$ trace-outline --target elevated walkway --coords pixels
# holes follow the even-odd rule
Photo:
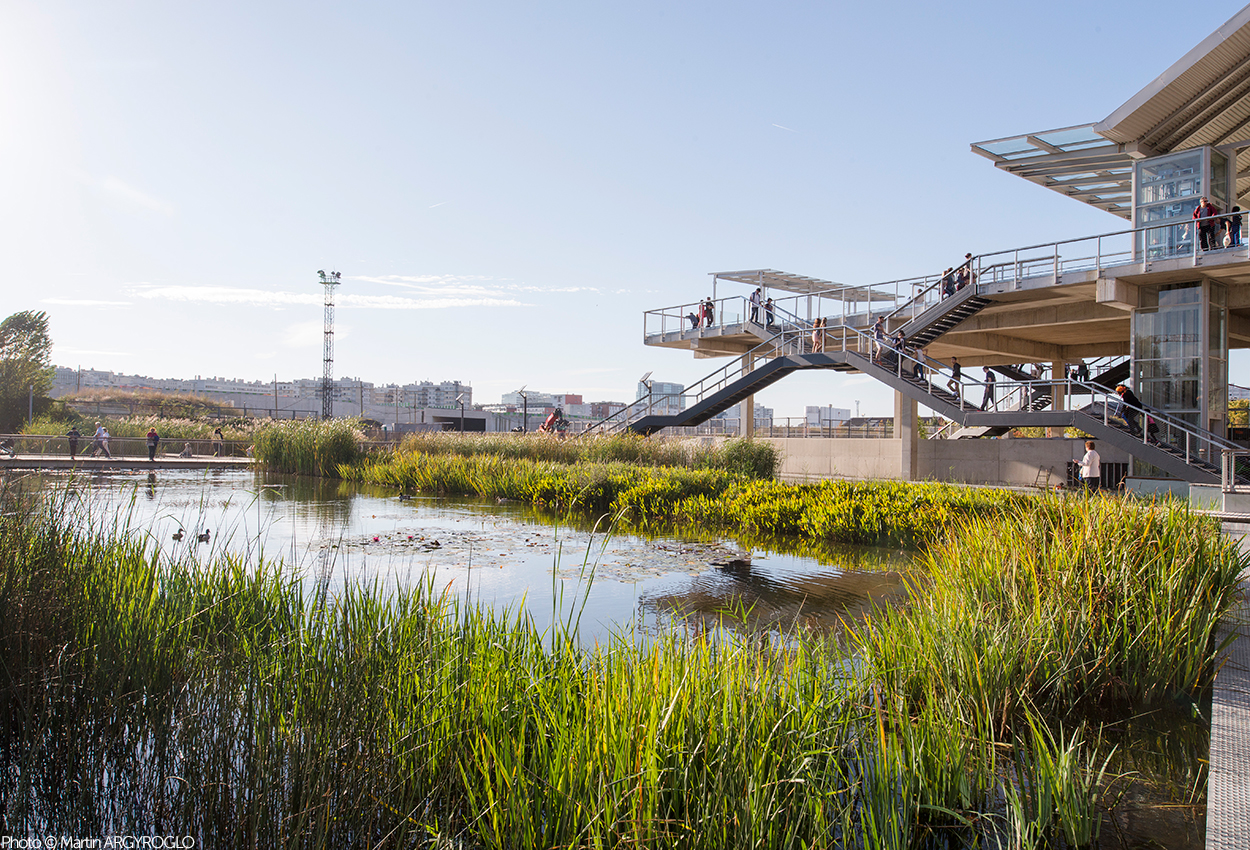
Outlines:
[[[1181,480],[1198,483],[1221,482],[1224,455],[1245,450],[1225,439],[1159,412],[1149,411],[1156,428],[1145,429],[1147,410],[1123,410],[1104,385],[1070,379],[1033,381],[1015,367],[997,367],[1009,380],[995,381],[993,402],[985,409],[969,401],[969,397],[984,397],[986,383],[963,374],[957,382],[948,366],[930,358],[887,350],[874,360],[872,339],[865,333],[849,327],[836,327],[815,340],[810,333],[784,330],[687,390],[688,407],[676,413],[655,413],[650,399],[641,399],[593,428],[599,432],[626,431],[647,435],[665,428],[698,425],[795,371],[819,369],[864,373],[965,428],[1000,433],[1019,427],[1076,428],[1124,451]],[[1121,414],[1137,416],[1139,429],[1131,429]],[[1063,398],[1063,406],[1054,405],[1057,395]],[[1244,476],[1235,476],[1235,481],[1250,483]]]

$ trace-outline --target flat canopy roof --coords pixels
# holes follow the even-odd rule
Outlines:
[[[714,279],[742,283],[750,286],[781,290],[799,294],[821,294],[825,297],[851,302],[878,301],[895,301],[894,295],[864,287],[849,286],[845,284],[769,269],[709,273]]]
[[[992,160],[1000,168],[1063,194],[1127,219],[1132,217],[1132,180],[1134,159],[1121,144],[1110,141],[1096,132],[1093,124],[1087,124],[971,144],[972,151]]]
[[[1205,145],[1216,147],[1246,145],[1237,151],[1237,201],[1250,192],[1250,7],[1248,5],[1101,122],[973,143],[972,151],[993,160],[999,168],[1126,219],[1132,216],[1131,191],[1133,161]]]

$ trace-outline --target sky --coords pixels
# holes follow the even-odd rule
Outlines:
[[[464,380],[483,404],[520,387],[599,400],[632,400],[639,376],[690,384],[725,362],[642,345],[643,313],[710,295],[710,271],[767,268],[862,285],[939,271],[964,256],[1121,229],[1123,220],[1001,172],[969,150],[969,143],[1101,120],[1234,14],[1236,3],[1186,7],[1146,2],[963,3],[954,8],[915,2],[422,2],[0,0],[0,293],[4,315],[27,309],[49,313],[55,364],[164,377],[216,376],[267,381],[321,376],[324,293],[316,271],[339,270],[333,373],[376,383]],[[864,376],[830,372],[793,375],[756,396],[782,418],[819,404],[891,416],[893,392]]]

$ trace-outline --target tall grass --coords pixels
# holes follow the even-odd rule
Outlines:
[[[354,464],[362,455],[360,444],[363,438],[354,420],[306,420],[276,422],[264,427],[256,434],[255,457],[275,471],[304,475],[335,476],[341,466]]]
[[[50,506],[7,498],[0,521],[0,814],[12,834],[192,834],[198,846],[421,847],[455,840],[469,847],[784,847],[1075,846],[1098,836],[1108,750],[1079,716],[1093,710],[1111,718],[1201,685],[1210,676],[1211,626],[1227,608],[1243,558],[1185,510],[1138,511],[1114,500],[1037,500],[993,517],[968,516],[925,557],[933,586],[908,606],[859,626],[860,661],[848,664],[833,643],[799,633],[782,647],[666,633],[646,642],[629,633],[589,648],[561,627],[541,634],[525,616],[462,606],[423,587],[388,596],[371,586],[350,586],[322,607],[275,567],[222,557],[210,565],[171,560],[117,526],[78,530],[68,522],[77,505]]]
[[[623,462],[567,464],[488,455],[433,454],[402,451],[392,457],[341,465],[339,473],[343,478],[414,492],[454,496],[474,496],[519,501],[563,512],[610,514],[633,527],[657,530],[687,528],[863,544],[921,545],[939,538],[957,518],[972,515],[988,517],[1036,497],[996,490],[882,481],[862,482],[831,481],[798,485],[754,479],[723,470],[646,467]]]
[[[922,583],[906,611],[882,612],[861,635],[863,659],[880,676],[883,687],[912,708],[929,704],[993,719],[1006,726],[1032,708],[1060,717],[1074,711],[1112,712],[1126,705],[1151,706],[1194,695],[1211,680],[1210,660],[1217,626],[1234,602],[1238,578],[1247,563],[1234,544],[1221,535],[1217,520],[1195,515],[1181,502],[1142,506],[1117,499],[1042,499],[994,518],[971,515],[959,519],[954,533],[921,553]]]
[[[489,456],[507,459],[569,464],[622,462],[644,466],[681,467],[692,469],[718,469],[754,478],[773,478],[780,463],[778,452],[770,443],[745,439],[733,439],[721,442],[706,442],[701,440],[649,438],[626,434],[562,440],[543,434],[495,434],[475,435],[443,432],[410,435],[404,438],[398,453],[434,456],[454,455],[464,457]]]

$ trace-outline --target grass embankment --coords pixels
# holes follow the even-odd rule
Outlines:
[[[1111,499],[1047,499],[1014,505],[992,519],[966,517],[924,559],[931,586],[908,606],[861,629],[862,664],[844,665],[831,644],[800,634],[784,649],[666,636],[645,645],[628,638],[580,649],[565,629],[541,635],[527,622],[410,592],[388,600],[371,588],[352,587],[321,609],[278,573],[225,560],[207,567],[166,561],[123,533],[77,534],[55,513],[9,505],[0,517],[0,556],[7,565],[0,588],[0,781],[7,830],[17,833],[193,834],[199,846],[425,846],[436,838],[463,840],[466,847],[914,847],[999,834],[1007,846],[1078,846],[1097,833],[1107,750],[1086,720],[1115,718],[1196,693],[1209,679],[1214,627],[1229,605],[1243,560],[1212,524],[1178,507],[1145,510]]]

